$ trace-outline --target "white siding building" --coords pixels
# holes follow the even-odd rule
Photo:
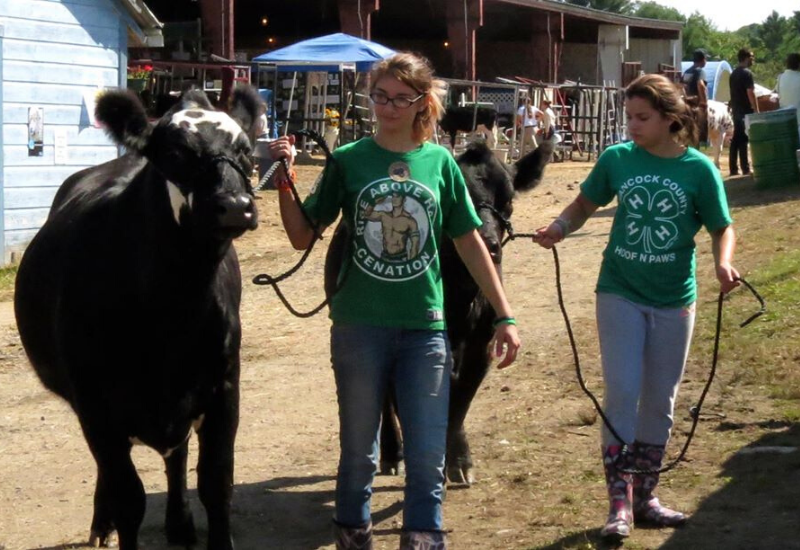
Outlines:
[[[161,25],[140,0],[0,0],[0,159],[0,257],[4,265],[19,255],[45,221],[53,198],[60,184],[72,173],[117,157],[118,149],[93,122],[94,97],[101,88],[126,87],[128,47],[144,46],[157,47],[162,45]]]

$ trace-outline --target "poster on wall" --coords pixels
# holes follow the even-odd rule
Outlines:
[[[28,156],[43,156],[43,107],[30,107],[28,114]]]

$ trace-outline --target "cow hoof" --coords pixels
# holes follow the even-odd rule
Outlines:
[[[380,474],[390,476],[399,476],[403,474],[403,467],[401,462],[397,461],[380,461]]]
[[[454,484],[471,486],[474,482],[474,477],[472,473],[472,469],[468,467],[451,466],[447,468],[447,477],[450,482]]]
[[[167,520],[166,526],[167,538],[168,542],[172,545],[185,546],[191,546],[197,542],[196,532],[192,516],[190,512],[175,519],[171,517]]]
[[[118,534],[116,530],[112,530],[103,533],[92,530],[90,534],[89,542],[89,546],[95,548],[105,547],[106,548],[115,548],[119,546]]]

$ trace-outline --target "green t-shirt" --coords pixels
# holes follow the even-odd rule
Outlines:
[[[447,149],[427,142],[411,152],[393,153],[378,146],[372,138],[365,138],[339,148],[333,154],[336,161],[330,164],[304,204],[311,218],[324,226],[332,224],[341,212],[352,237],[349,253],[340,274],[343,285],[332,299],[330,317],[336,324],[361,324],[412,329],[444,329],[443,292],[439,255],[442,232],[451,237],[458,237],[482,225],[469,196],[461,171]]]
[[[611,146],[601,155],[591,173],[581,186],[582,195],[597,205],[606,206],[616,195],[618,203],[608,243],[604,253],[596,291],[617,294],[637,303],[664,308],[682,307],[696,301],[695,252],[694,236],[704,224],[708,231],[716,231],[731,224],[724,187],[718,171],[705,155],[690,147],[678,158],[663,158],[652,155],[632,142]]]

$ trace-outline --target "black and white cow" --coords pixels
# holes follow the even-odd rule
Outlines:
[[[480,106],[476,109],[470,106],[448,106],[439,124],[443,131],[449,135],[451,150],[455,147],[456,140],[458,132],[479,132],[483,134],[490,148],[494,148],[496,144],[496,139],[495,135],[498,112],[493,108]]]
[[[720,168],[720,155],[728,133],[732,138],[733,130],[733,122],[727,106],[725,103],[709,100],[707,106],[708,137],[711,151],[714,158],[714,163],[717,168]]]
[[[471,483],[473,463],[464,426],[464,422],[476,392],[488,372],[491,361],[489,345],[494,333],[492,323],[496,314],[481,292],[458,255],[452,240],[444,239],[440,251],[445,300],[445,315],[454,358],[454,368],[451,379],[451,386],[447,449],[447,477],[453,483]],[[544,140],[539,147],[519,160],[512,168],[498,161],[486,144],[480,142],[472,143],[457,160],[467,183],[470,195],[483,223],[479,231],[492,257],[498,272],[502,277],[502,243],[513,209],[513,199],[516,193],[530,190],[540,183],[546,165],[552,156],[554,140]],[[381,433],[381,473],[396,473],[402,457],[402,439],[398,424],[392,415],[391,394],[387,399]],[[332,238],[326,258],[325,273],[326,291],[329,295],[334,292],[342,259],[348,247],[349,236],[345,226],[340,223]]]
[[[124,91],[107,92],[97,102],[96,116],[127,153],[118,159],[74,174],[59,188],[48,219],[25,252],[16,278],[15,309],[21,339],[32,365],[45,386],[69,402],[77,416],[98,468],[89,545],[119,545],[122,550],[137,550],[138,531],[145,512],[145,491],[130,456],[132,444],[142,443],[156,450],[164,457],[168,482],[166,532],[170,544],[188,545],[196,541],[195,530],[186,495],[187,442],[193,428],[199,436],[198,493],[208,515],[208,549],[233,549],[229,520],[233,483],[233,451],[238,422],[241,326],[239,316],[241,277],[232,239],[257,226],[257,214],[248,179],[251,169],[247,160],[250,147],[246,133],[256,116],[257,95],[253,90],[243,89],[237,93],[229,114],[214,110],[202,92],[189,92],[157,124],[150,124],[138,99]]]

